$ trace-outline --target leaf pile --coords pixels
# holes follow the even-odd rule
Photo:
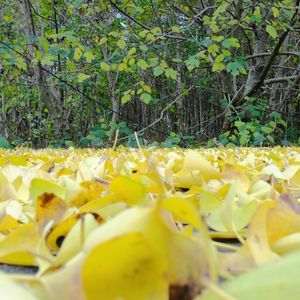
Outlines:
[[[1,150],[0,165],[0,263],[9,265],[30,266],[39,268],[35,275],[10,274],[0,273],[1,296],[7,299],[51,299],[160,300],[195,299],[200,300],[223,299],[296,299],[300,289],[298,284],[300,256],[300,150],[296,148],[276,148],[202,149],[198,150],[168,149],[132,149],[121,148],[97,150],[88,149],[50,150]]]

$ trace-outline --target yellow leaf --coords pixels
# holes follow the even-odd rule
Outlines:
[[[194,185],[201,185],[202,179],[206,182],[212,179],[219,179],[220,175],[219,171],[212,166],[210,162],[209,162],[203,157],[195,151],[188,151],[184,158],[182,169],[178,172],[175,175],[174,185],[179,187],[188,188],[192,187]]]
[[[243,203],[240,198],[241,197],[240,192],[241,187],[237,182],[233,182],[230,187],[226,194],[225,198],[217,207],[218,203],[217,198],[213,198],[210,196],[207,201],[204,197],[204,209],[206,208],[208,216],[207,221],[208,226],[217,231],[221,232],[225,232],[232,233],[242,241],[240,230],[244,228],[249,224],[250,220],[256,209],[257,205],[256,201],[255,201],[250,198],[250,201],[246,201]],[[214,202],[213,204],[206,203],[209,199],[213,199]]]
[[[147,208],[135,207],[126,210],[115,217],[92,232],[87,239],[83,250],[87,252],[94,248],[95,246],[122,235],[134,232],[140,232],[146,237],[152,247],[163,255],[167,262],[168,268],[168,278],[171,283],[182,282],[186,282],[190,284],[201,281],[201,275],[205,268],[204,263],[199,256],[193,256],[194,251],[202,252],[203,250],[198,242],[190,239],[166,225],[167,220],[163,220],[158,209],[152,208]]]
[[[81,191],[80,193],[79,193],[73,198],[69,200],[69,205],[71,205],[79,207],[91,201],[96,200],[101,198],[101,193],[105,190],[105,186],[101,183],[94,182],[90,181],[84,181],[80,183]]]
[[[267,217],[266,223],[267,229],[268,239],[271,245],[278,240],[284,237],[295,233],[300,232],[300,215],[295,211],[293,209],[289,204],[289,202],[285,202],[282,200],[278,200],[276,206],[270,210],[270,212]]]
[[[172,197],[164,199],[160,202],[161,207],[167,210],[179,218],[182,223],[187,223],[194,226],[194,227],[199,229],[201,225],[200,217],[198,212],[196,208],[193,204],[192,202],[187,199],[183,199],[179,197]]]
[[[272,248],[276,253],[281,254],[285,254],[290,252],[299,251],[300,249],[300,234],[298,231],[297,233],[291,234],[284,237],[276,241],[272,244]]]
[[[84,219],[86,214],[88,213],[81,213],[77,215],[73,215],[67,218],[61,222],[53,226],[50,231],[46,238],[46,241],[48,246],[52,251],[56,251],[57,252],[65,241],[66,238],[72,229],[82,218]],[[100,224],[104,223],[104,219],[99,215],[95,213],[91,214],[98,224]],[[90,220],[89,223],[93,223]]]
[[[247,239],[247,243],[252,254],[256,264],[259,265],[275,260],[278,256],[271,250],[268,239],[267,224],[267,216],[269,213],[271,208],[274,207],[274,201],[264,200],[258,208],[251,221],[248,232]]]
[[[65,263],[81,251],[81,248],[85,240],[91,232],[99,226],[99,222],[94,215],[90,214],[86,214],[81,217],[71,229],[69,233],[66,236],[58,253],[54,262],[55,266],[61,265]]]
[[[168,294],[168,283],[165,275],[167,266],[162,256],[153,249],[149,243],[141,233],[131,233],[124,236],[113,239],[97,246],[89,253],[84,263],[81,271],[84,290],[88,300],[94,300],[99,299],[100,294],[102,299],[111,300],[120,299],[129,300],[138,300],[143,299],[160,300],[169,299]]]
[[[196,291],[200,289],[202,276],[206,273],[206,264],[201,254],[195,256],[195,253],[202,253],[201,243],[195,239],[191,239],[175,230],[170,228],[162,218],[159,209],[135,207],[124,211],[108,222],[97,228],[89,234],[81,252],[74,257],[62,268],[54,272],[50,271],[42,277],[42,281],[46,288],[52,296],[56,298],[59,289],[61,300],[74,299],[98,299],[100,291],[105,299],[114,299],[121,294],[126,299],[151,299],[151,295],[156,299],[169,299],[168,294],[169,287],[178,286],[190,286]],[[134,282],[140,283],[138,288]],[[154,294],[148,292],[152,290]]]
[[[118,201],[123,201],[130,205],[136,204],[140,202],[145,198],[146,194],[146,190],[144,186],[140,183],[128,177],[124,176],[118,176],[111,181],[110,186],[110,191],[115,194],[116,197]]]
[[[222,203],[221,200],[212,193],[208,192],[205,192],[201,194],[200,207],[200,212],[206,216],[208,216],[213,212],[219,208]]]
[[[26,300],[38,300],[37,296],[36,298],[32,293],[30,293],[26,287],[23,287],[15,282],[4,276],[4,274],[0,274],[0,281],[1,299],[6,300],[21,300],[19,299]]]
[[[42,231],[46,225],[47,224],[51,221],[55,223],[59,221],[67,210],[67,206],[66,203],[54,194],[52,193],[44,193],[39,196],[38,196],[36,201],[35,204],[35,213],[36,221],[40,230]]]
[[[26,265],[31,266],[36,265],[35,261],[35,257],[29,253],[34,253],[38,242],[39,237],[37,229],[35,223],[30,223],[20,226],[4,239],[0,243],[0,262],[5,263],[19,265]]]
[[[20,224],[16,219],[9,215],[7,215],[1,220],[0,225],[0,232],[5,232],[10,231],[16,229]]]
[[[66,191],[64,187],[53,182],[45,179],[36,178],[31,181],[30,190],[30,196],[34,204],[35,203],[36,203],[37,198],[41,195],[45,193],[53,194],[60,198],[64,200],[66,195]]]

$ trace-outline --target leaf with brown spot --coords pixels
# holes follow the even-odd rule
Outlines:
[[[65,202],[54,194],[52,193],[44,193],[37,198],[35,206],[35,219],[38,225],[40,231],[42,232],[45,226],[51,221],[55,223],[57,223],[62,217],[66,211],[67,210],[67,206]]]

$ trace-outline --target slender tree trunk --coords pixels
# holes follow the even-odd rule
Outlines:
[[[59,104],[60,98],[59,91],[52,87],[47,84],[47,76],[42,68],[41,64],[39,62],[35,68],[33,69],[40,93],[41,98],[41,102],[44,103],[49,112],[53,123],[55,136],[59,138],[62,134],[60,120],[61,115],[62,111]],[[27,0],[19,0],[19,6],[22,14],[23,20],[23,30],[26,35],[30,35],[38,37],[33,18],[32,11],[30,5]],[[32,56],[36,49],[37,50],[41,51],[41,50],[29,43],[28,48],[29,52]]]
[[[6,100],[4,92],[4,84],[2,80],[1,82],[1,93],[2,95],[1,100],[1,104],[2,110],[0,123],[1,125],[1,135],[5,137],[6,138],[8,138],[8,132],[6,124],[7,120],[6,109]]]
[[[112,120],[113,123],[117,123],[119,118],[120,112],[120,104],[118,99],[117,98],[115,93],[116,85],[118,78],[118,72],[114,79],[112,71],[111,73],[109,70],[106,74],[108,82],[108,93],[110,100],[112,104],[113,111]],[[102,51],[104,60],[108,60],[108,56],[107,43],[103,43],[102,46]]]

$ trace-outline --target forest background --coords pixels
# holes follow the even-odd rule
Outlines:
[[[0,0],[0,146],[53,147],[108,147],[115,143],[136,147],[137,137],[140,144],[167,147],[177,145],[185,147],[210,146],[263,146],[299,144],[300,128],[300,0],[263,1],[157,0]]]

